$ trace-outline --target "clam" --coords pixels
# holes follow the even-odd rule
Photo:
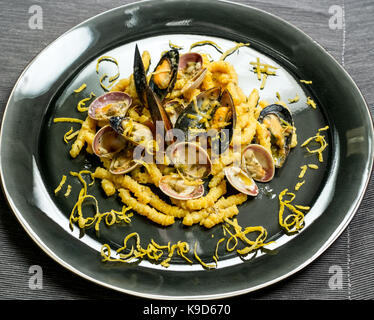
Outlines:
[[[134,169],[140,165],[140,163],[134,161],[133,158],[134,151],[134,147],[131,143],[127,143],[127,144],[120,152],[115,154],[111,162],[111,164],[109,170],[112,174],[124,174]]]
[[[108,125],[101,128],[95,135],[93,140],[92,147],[93,151],[97,156],[105,158],[113,158],[113,156],[119,152],[125,147],[126,143],[125,139],[120,136],[114,129]]]
[[[125,116],[128,110],[132,103],[132,98],[124,92],[116,91],[112,91],[114,92],[109,92],[102,95],[95,99],[90,105],[88,109],[88,114],[92,119],[99,120],[107,120],[111,117],[116,116]]]
[[[259,192],[258,186],[256,184],[254,180],[250,177],[249,177],[247,173],[239,167],[237,166],[232,166],[224,169],[224,172],[227,179],[232,186],[237,190],[242,193],[253,196],[257,196]]]
[[[208,154],[203,148],[198,145],[194,143],[188,142],[179,142],[172,145],[168,148],[167,153],[169,157],[171,162],[180,173],[184,177],[189,180],[201,180],[206,178],[211,173],[212,165],[210,158]]]
[[[293,130],[294,124],[291,112],[285,107],[277,104],[273,104],[264,108],[261,112],[258,118],[259,122],[263,123],[268,130],[271,136],[271,148],[272,156],[274,160],[276,168],[282,167],[286,160],[290,151],[290,147],[292,140]]]
[[[268,182],[273,179],[275,170],[274,162],[271,153],[267,149],[262,146],[258,144],[250,144],[243,150],[242,155],[242,169],[252,178],[256,181],[263,182]]]
[[[175,199],[184,200],[195,199],[203,196],[204,192],[204,187],[202,184],[192,185],[188,184],[184,178],[177,174],[168,175],[164,176],[160,179],[159,186],[160,190],[170,197]]]
[[[179,62],[179,72],[180,76],[187,79],[186,83],[181,90],[181,93],[184,94],[189,92],[199,87],[204,79],[208,69],[202,67],[203,65],[203,59],[201,55],[194,52],[190,52],[185,54],[181,55]]]
[[[113,117],[109,119],[110,125],[115,131],[128,141],[136,145],[141,145],[147,148],[152,140],[153,142],[153,135],[149,127],[137,122],[130,118],[126,117]]]
[[[173,90],[177,77],[179,61],[179,54],[178,50],[174,49],[168,51],[164,53],[152,74],[149,82],[149,86],[159,99],[162,102],[168,93],[169,93]]]

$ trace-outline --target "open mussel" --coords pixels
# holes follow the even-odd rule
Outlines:
[[[275,169],[274,162],[272,156],[268,150],[262,146],[258,144],[250,144],[243,150],[242,155],[242,169],[252,178],[257,181],[262,182],[268,182],[274,178]]]
[[[236,113],[234,104],[230,94],[226,89],[221,93],[220,88],[213,88],[203,92],[182,111],[175,124],[175,128],[182,130],[184,132],[186,140],[193,140],[200,136],[205,136],[210,137],[211,149],[216,154],[221,154],[227,149],[231,142],[236,122]]]
[[[175,83],[177,79],[179,60],[179,54],[178,50],[174,49],[168,51],[164,53],[152,74],[149,82],[149,86],[159,99],[162,102],[168,93],[169,93],[173,90]]]
[[[144,67],[143,61],[141,56],[137,45],[136,44],[135,51],[134,59],[133,72],[134,82],[136,91],[139,99],[143,107],[146,105],[146,88],[148,87],[145,68]]]
[[[180,200],[184,200],[195,199],[203,196],[204,192],[204,187],[202,184],[198,184],[190,183],[178,174],[174,174],[170,175],[163,176],[160,180],[159,185],[160,190],[170,197],[176,199]]]
[[[211,147],[213,152],[216,154],[220,154],[226,151],[230,144],[233,137],[235,127],[237,118],[236,114],[236,110],[231,95],[228,90],[224,90],[220,98],[219,103],[213,112],[213,117],[211,123],[211,128],[215,131],[216,135],[212,139]]]
[[[282,167],[285,162],[290,151],[290,149],[294,127],[294,124],[291,112],[285,107],[281,105],[277,104],[273,104],[264,108],[261,112],[258,119],[267,129],[271,137],[271,150],[275,165],[277,168]]]
[[[237,190],[242,193],[253,196],[257,196],[259,192],[258,186],[256,184],[252,178],[248,176],[248,175],[244,170],[237,166],[232,166],[224,169],[224,172],[227,179],[232,186]]]
[[[152,147],[153,135],[149,127],[140,123],[139,123],[128,117],[112,117],[109,121],[112,128],[119,134],[128,141],[136,145],[141,145],[147,148]]]
[[[152,75],[148,85],[145,70],[137,45],[135,49],[134,66],[134,81],[137,94],[142,105],[147,107],[151,115],[152,121],[150,128],[157,142],[161,142],[156,135],[157,130],[156,129],[157,125],[161,125],[162,129],[160,133],[162,137],[173,127],[168,114],[162,104],[162,101],[167,94],[173,89],[177,76],[179,59],[179,54],[177,50],[171,50],[164,54]]]
[[[178,69],[179,67],[179,76],[186,79],[186,82],[181,91],[182,94],[186,94],[199,87],[203,81],[207,73],[207,69],[203,67],[203,60],[202,56],[198,53],[194,52],[189,52],[180,56],[179,64]]]
[[[99,120],[109,120],[110,117],[117,116],[125,116],[128,110],[132,103],[132,98],[128,95],[126,93],[117,91],[112,91],[114,92],[109,92],[102,95],[95,99],[90,105],[88,109],[88,114],[92,119]]]

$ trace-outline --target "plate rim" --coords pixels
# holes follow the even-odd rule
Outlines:
[[[371,156],[369,160],[369,169],[366,174],[366,179],[355,205],[351,210],[348,210],[344,218],[328,239],[311,257],[288,272],[272,280],[244,289],[223,293],[186,296],[165,295],[144,293],[133,290],[121,288],[117,286],[98,280],[82,272],[65,261],[52,251],[47,244],[43,242],[27,223],[24,219],[22,214],[17,208],[7,188],[4,178],[2,157],[0,155],[0,174],[1,186],[5,199],[13,213],[23,228],[30,237],[44,252],[56,262],[71,272],[89,281],[104,287],[120,292],[143,298],[165,300],[169,299],[178,300],[191,300],[198,299],[202,300],[221,299],[232,297],[259,290],[279,282],[287,278],[303,269],[315,260],[332,245],[348,226],[359,208],[366,193],[369,182],[374,169],[374,159],[373,140],[370,141]],[[359,87],[343,65],[318,42],[298,27],[284,19],[274,14],[259,8],[249,5],[226,0],[203,0],[207,3],[210,2],[215,4],[222,3],[241,7],[246,10],[250,9],[269,16],[287,25],[291,28],[299,32],[305,37],[316,44],[323,53],[331,58],[335,63],[337,68],[344,72],[351,84],[359,94],[361,99],[364,103],[364,108],[369,118],[370,127],[369,130],[372,138],[374,138],[374,130],[373,119],[367,102]],[[13,86],[6,103],[4,110],[0,128],[0,151],[2,150],[3,138],[3,127],[9,110],[9,106],[15,91],[24,75],[29,68],[41,54],[67,34],[85,24],[103,15],[110,14],[110,12],[135,6],[141,6],[145,3],[152,3],[157,6],[158,0],[141,0],[112,8],[95,15],[83,21],[69,29],[63,33],[36,54],[24,68]],[[169,2],[178,2],[182,0],[169,0]],[[188,2],[195,3],[195,0],[188,0]]]

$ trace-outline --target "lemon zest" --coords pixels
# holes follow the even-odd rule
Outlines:
[[[91,100],[94,96],[95,97],[97,96],[92,92],[91,92],[89,97],[83,99],[78,102],[77,106],[77,110],[80,112],[86,112],[88,109],[88,107],[84,107],[87,101]]]
[[[86,83],[83,83],[80,87],[74,90],[75,93],[79,93],[83,91],[87,86]]]
[[[55,190],[54,191],[55,195],[56,194],[61,190],[63,185],[65,184],[67,176],[66,178],[66,175],[63,175],[59,184]]]
[[[83,124],[84,121],[80,119],[68,117],[60,117],[58,118],[54,118],[53,121],[55,123],[61,122],[65,122],[78,123]]]

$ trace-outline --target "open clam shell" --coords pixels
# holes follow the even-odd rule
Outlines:
[[[181,174],[188,179],[203,179],[209,176],[211,172],[212,168],[212,164],[209,156],[207,152],[201,147],[194,143],[188,142],[181,142],[173,145],[166,151],[171,161]]]
[[[111,162],[111,164],[109,170],[112,174],[123,174],[127,173],[131,171],[140,165],[139,163],[134,161],[133,159],[133,155],[134,147],[129,144],[127,144],[125,148],[120,151],[120,152],[115,154]]]
[[[203,184],[191,185],[187,184],[185,180],[179,175],[175,174],[163,176],[160,180],[159,185],[159,189],[167,195],[172,198],[182,200],[186,200],[200,198],[204,193],[204,188]]]
[[[101,128],[95,135],[92,144],[93,153],[100,157],[107,158],[111,158],[125,147],[126,141],[113,129],[108,125]]]
[[[189,52],[181,55],[179,62],[179,72],[183,78],[184,77],[188,79],[186,83],[181,90],[182,94],[185,94],[199,87],[203,81],[207,73],[207,69],[203,67],[203,59],[201,55],[195,52]]]
[[[116,91],[108,92],[96,98],[90,105],[88,109],[88,114],[92,119],[99,120],[107,120],[111,117],[116,116],[125,116],[128,110],[132,103],[132,98],[124,92]]]
[[[185,73],[189,73],[191,74],[202,68],[203,63],[203,59],[201,55],[199,53],[195,52],[189,52],[180,56],[178,68],[181,72]]]
[[[293,130],[294,124],[292,115],[288,108],[278,104],[274,104],[266,107],[262,110],[259,116],[258,121],[266,126],[271,136],[272,152],[272,156],[275,162],[275,166],[279,168],[282,167],[286,160],[290,151],[291,141],[292,143]]]
[[[235,166],[231,166],[224,169],[224,172],[227,179],[232,186],[237,190],[242,193],[253,196],[257,196],[259,192],[259,191],[258,187],[253,179],[247,175],[247,173],[239,167]]]
[[[275,170],[274,162],[271,153],[267,149],[262,146],[258,144],[250,144],[243,150],[242,155],[242,169],[251,177],[255,180],[261,182],[268,182],[273,179]]]

